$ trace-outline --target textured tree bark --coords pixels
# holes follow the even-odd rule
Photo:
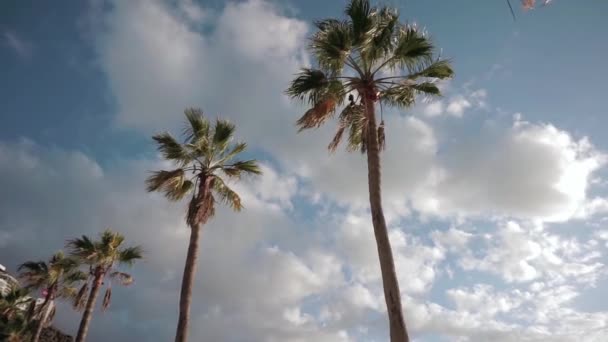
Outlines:
[[[79,327],[79,328],[75,342],[81,342],[85,341],[87,336],[90,323],[98,294],[102,284],[104,274],[98,268],[95,272],[95,277],[93,281],[93,285],[91,289]]]
[[[196,225],[191,228],[191,232],[182,282],[179,306],[179,316],[177,329],[176,333],[175,342],[186,342],[188,335],[188,328],[190,316],[190,305],[192,297],[192,292],[196,270],[199,246],[199,238],[201,227],[201,225]]]
[[[377,247],[382,277],[384,293],[389,320],[390,330],[390,342],[409,342],[409,338],[402,311],[400,292],[387,228],[382,208],[381,191],[381,175],[380,156],[377,135],[377,130],[375,118],[375,111],[373,98],[374,94],[364,94],[366,114],[368,120],[367,133],[367,150],[368,180],[370,204],[372,220]]]
[[[50,302],[54,296],[55,288],[49,289],[44,301],[41,307],[41,315],[36,325],[36,329],[32,338],[32,342],[38,342],[40,338],[41,333],[48,317],[50,310]]]

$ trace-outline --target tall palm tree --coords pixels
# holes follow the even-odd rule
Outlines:
[[[140,246],[123,247],[125,238],[119,233],[106,230],[101,233],[99,241],[94,241],[84,235],[80,238],[69,240],[65,246],[70,250],[70,255],[89,267],[88,279],[77,293],[74,304],[77,309],[84,309],[75,342],[83,342],[86,338],[96,300],[100,290],[104,284],[108,283],[102,302],[102,310],[106,310],[110,305],[112,289],[112,281],[116,281],[125,287],[133,283],[132,275],[116,270],[121,265],[132,266],[134,262],[142,258],[142,250]],[[90,286],[88,297],[85,296]]]
[[[44,301],[36,311],[37,321],[35,330],[32,338],[32,342],[38,342],[44,325],[53,318],[52,301],[58,298],[72,298],[76,293],[76,289],[72,286],[76,283],[86,279],[86,275],[78,269],[80,265],[76,259],[66,257],[61,250],[52,256],[48,262],[40,261],[35,262],[31,261],[25,263],[19,266],[19,278],[23,280],[26,288],[30,290],[35,289],[44,291]]]
[[[377,126],[375,107],[377,103],[400,108],[409,108],[419,95],[430,96],[441,95],[435,81],[452,77],[453,71],[448,61],[435,57],[435,49],[428,37],[415,26],[401,23],[397,11],[389,7],[373,8],[368,0],[351,0],[345,10],[346,20],[326,19],[315,22],[317,30],[310,38],[309,49],[318,64],[318,68],[303,68],[286,91],[290,97],[308,103],[311,107],[297,122],[300,131],[318,127],[331,118],[339,107],[343,107],[339,116],[337,132],[328,147],[330,151],[335,151],[347,131],[347,148],[351,151],[358,150],[367,155],[369,196],[373,224],[379,257],[385,297],[390,324],[391,342],[409,340],[402,312],[400,293],[386,224],[382,208],[381,189],[380,151],[385,148],[384,121]]]
[[[185,220],[191,231],[181,288],[179,307],[179,316],[175,342],[183,342],[187,340],[190,307],[198,254],[201,227],[214,215],[216,202],[224,204],[239,212],[243,207],[239,195],[229,187],[224,178],[235,180],[244,175],[253,174],[262,174],[256,160],[236,160],[237,156],[246,150],[247,146],[244,142],[233,143],[235,125],[225,120],[217,119],[214,124],[204,117],[201,109],[186,109],[185,114],[188,122],[183,135],[183,143],[178,142],[169,132],[153,136],[163,157],[174,164],[176,168],[168,171],[163,170],[154,172],[146,181],[148,192],[162,191],[169,201],[178,201],[191,194]]]

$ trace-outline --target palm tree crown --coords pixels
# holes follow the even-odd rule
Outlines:
[[[388,7],[378,8],[372,7],[368,0],[352,0],[346,7],[347,20],[327,19],[316,21],[317,32],[310,38],[309,49],[318,64],[318,68],[303,68],[286,91],[289,96],[307,103],[312,107],[296,122],[301,130],[319,127],[336,112],[337,108],[345,104],[339,117],[339,125],[335,136],[329,146],[330,151],[334,151],[340,143],[345,132],[348,132],[348,149],[365,152],[367,145],[366,129],[368,120],[365,115],[365,109],[362,103],[365,97],[374,102],[406,109],[414,103],[418,95],[436,96],[441,94],[435,81],[453,77],[453,71],[448,61],[435,56],[434,46],[425,33],[414,25],[403,24],[399,22],[399,16],[396,10]],[[379,144],[383,148],[384,140],[384,126],[381,121],[378,131]]]
[[[61,250],[52,256],[48,263],[41,261],[36,262],[32,261],[26,262],[19,266],[19,278],[25,282],[25,287],[29,289],[47,290],[55,289],[54,297],[69,297],[74,294],[73,289],[70,285],[86,279],[86,275],[78,269],[80,264],[76,259],[72,258],[66,257]]]
[[[256,160],[234,160],[238,155],[246,150],[247,144],[243,142],[232,143],[235,125],[225,120],[217,119],[214,124],[204,117],[202,111],[198,109],[187,109],[185,113],[188,123],[183,133],[184,142],[180,143],[169,133],[156,134],[153,138],[158,143],[158,148],[164,158],[174,163],[177,168],[167,171],[163,170],[154,172],[146,181],[147,190],[151,192],[158,191],[163,192],[169,200],[176,201],[183,199],[187,194],[193,194],[187,212],[187,223],[191,227],[206,223],[214,214],[216,202],[224,204],[239,212],[243,207],[239,195],[229,187],[222,178],[223,175],[228,179],[238,179],[245,174],[262,174]]]
[[[100,278],[109,277],[111,281],[116,281],[123,285],[129,285],[134,281],[130,274],[115,270],[120,265],[132,266],[135,261],[141,259],[143,253],[140,246],[123,247],[122,245],[125,239],[121,234],[110,230],[106,230],[100,234],[100,240],[94,241],[85,235],[80,238],[69,240],[66,246],[70,251],[71,256],[78,259],[82,263],[89,266],[89,280],[82,286],[75,299],[75,308],[82,309],[86,303],[86,294],[90,281],[98,277]],[[102,305],[104,311],[109,306],[111,297],[111,286],[108,286]]]

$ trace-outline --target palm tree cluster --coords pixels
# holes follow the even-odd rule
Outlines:
[[[378,105],[402,109],[409,108],[421,97],[441,96],[438,81],[451,78],[454,74],[449,61],[438,56],[437,50],[426,33],[416,26],[401,22],[398,11],[389,7],[373,7],[368,0],[349,0],[342,19],[330,18],[314,22],[316,30],[309,39],[308,49],[314,58],[315,66],[301,69],[286,91],[287,96],[306,104],[309,108],[296,123],[300,131],[320,127],[339,112],[336,132],[327,149],[333,153],[344,140],[348,151],[358,151],[366,155],[369,199],[373,229],[376,241],[389,324],[391,342],[403,342],[409,339],[402,308],[401,297],[381,198],[381,153],[386,147],[387,127],[381,116],[379,121],[375,110]],[[170,201],[187,200],[185,220],[190,232],[181,287],[175,342],[187,342],[193,290],[202,228],[216,213],[216,204],[222,204],[237,212],[243,209],[242,200],[231,184],[247,175],[261,175],[257,160],[239,158],[247,149],[247,143],[234,140],[235,125],[227,120],[209,120],[200,109],[186,109],[186,125],[179,139],[167,132],[152,136],[160,153],[172,167],[152,172],[145,183],[148,192],[159,192]],[[108,230],[101,234],[98,241],[85,236],[67,241],[68,257],[59,251],[47,262],[28,262],[19,267],[26,286],[1,298],[0,305],[3,320],[0,330],[16,332],[14,336],[29,335],[35,341],[43,326],[52,320],[53,312],[49,303],[56,299],[71,299],[75,307],[83,312],[75,342],[85,341],[98,295],[105,286],[101,306],[104,311],[110,304],[113,283],[128,285],[133,282],[132,276],[117,269],[122,265],[130,266],[143,256],[140,246],[124,247],[124,236]],[[30,289],[43,289],[45,295],[42,305],[30,305],[24,296]],[[27,310],[16,310],[20,305],[32,307]]]
[[[96,300],[103,279],[116,280],[123,285],[129,285],[133,280],[129,274],[115,269],[120,265],[131,265],[137,260],[142,258],[142,251],[140,246],[123,247],[124,238],[121,234],[107,230],[100,234],[100,239],[96,241],[86,236],[68,241],[66,246],[70,253],[66,256],[62,250],[52,255],[48,261],[28,261],[18,267],[19,275],[24,287],[14,287],[5,295],[0,294],[0,337],[12,342],[39,341],[42,330],[52,323],[55,311],[54,301],[60,299],[72,301],[75,309],[83,312],[77,335],[76,341],[84,341],[88,330]],[[109,306],[111,297],[111,288],[109,284],[101,304],[104,311]],[[43,296],[41,303],[29,295],[35,290],[41,292]],[[82,285],[79,291],[77,285]]]

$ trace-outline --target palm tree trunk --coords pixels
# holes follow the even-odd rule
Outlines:
[[[32,338],[32,342],[38,342],[40,338],[41,333],[43,329],[49,314],[50,310],[50,302],[54,295],[55,290],[52,288],[49,289],[44,301],[41,307],[41,315],[36,326],[36,329]]]
[[[102,284],[104,274],[98,270],[95,270],[95,275],[92,286],[79,327],[79,328],[75,342],[81,342],[85,341],[87,335],[90,322],[92,318],[93,311],[98,294]]]
[[[191,227],[191,232],[184,271],[180,296],[179,309],[179,316],[177,329],[176,333],[175,342],[186,342],[188,335],[188,326],[190,318],[190,305],[191,301],[197,262],[199,246],[199,238],[201,227],[200,225],[195,225]]]
[[[367,135],[367,148],[368,178],[370,205],[373,225],[379,258],[385,298],[389,318],[390,332],[390,342],[409,342],[409,338],[402,311],[400,292],[387,228],[382,208],[381,193],[381,175],[380,156],[375,118],[375,111],[373,98],[372,94],[364,94],[366,114],[368,120]]]

